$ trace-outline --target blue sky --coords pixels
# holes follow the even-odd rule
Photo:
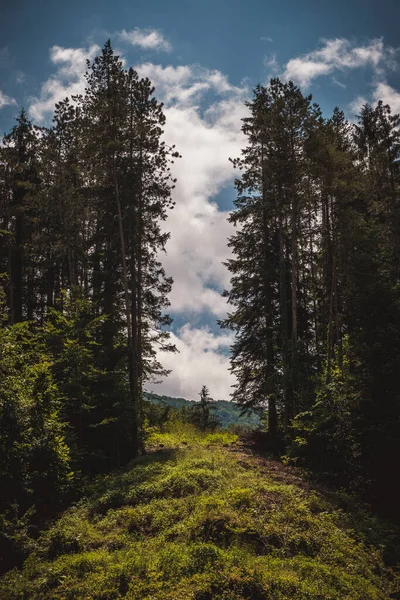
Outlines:
[[[71,0],[67,3],[17,0],[7,3],[3,0],[0,27],[0,132],[8,131],[19,108],[24,105],[37,124],[49,124],[54,103],[67,95],[82,91],[85,57],[93,58],[109,37],[127,64],[150,78],[156,86],[156,95],[165,102],[167,119],[166,140],[176,144],[184,158],[174,167],[178,182],[176,193],[177,206],[167,223],[172,235],[164,261],[167,272],[175,278],[171,310],[175,317],[174,338],[181,354],[165,358],[164,363],[174,371],[162,385],[149,387],[156,391],[194,398],[203,383],[208,385],[214,398],[227,398],[233,381],[228,369],[227,350],[232,339],[229,334],[218,329],[216,322],[227,310],[219,291],[230,283],[222,262],[230,255],[225,241],[232,232],[226,218],[234,197],[232,170],[227,158],[238,155],[244,142],[240,129],[240,119],[246,114],[244,103],[257,83],[266,83],[270,75],[292,80],[314,96],[327,116],[337,104],[353,119],[362,102],[382,99],[400,113],[400,53],[398,35],[400,4],[397,0],[341,0],[334,2],[323,0],[269,0],[137,1]]]

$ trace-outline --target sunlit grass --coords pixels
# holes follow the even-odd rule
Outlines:
[[[189,425],[175,423],[162,433],[153,431],[148,438],[149,454],[135,461],[126,470],[97,479],[88,490],[87,498],[69,510],[38,540],[37,548],[25,563],[23,570],[6,575],[0,585],[0,599],[107,600],[128,599],[211,600],[245,599],[302,600],[387,600],[393,583],[383,564],[378,548],[370,546],[346,521],[346,515],[335,508],[321,495],[264,473],[253,458],[237,450],[237,437],[229,433],[203,434]]]

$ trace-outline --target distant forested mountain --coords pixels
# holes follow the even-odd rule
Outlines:
[[[232,425],[242,425],[251,428],[257,428],[260,424],[260,419],[259,415],[255,410],[251,409],[243,415],[241,414],[244,409],[234,402],[223,400],[218,400],[213,403],[215,410],[215,416],[220,420],[222,428],[226,428]],[[185,407],[189,408],[197,402],[190,400],[160,395],[150,392],[144,392],[144,398],[155,404],[167,404],[174,408],[179,410]]]

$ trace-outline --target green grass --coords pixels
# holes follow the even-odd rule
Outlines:
[[[226,600],[230,599],[313,600],[388,600],[391,591],[397,589],[394,572],[386,569],[381,556],[383,549],[370,543],[379,530],[379,524],[369,517],[367,532],[356,529],[354,518],[308,486],[302,479],[282,467],[268,473],[268,464],[242,451],[236,437],[230,433],[202,434],[189,426],[176,424],[163,433],[153,432],[148,439],[150,454],[135,461],[126,470],[97,479],[80,503],[66,511],[54,525],[43,533],[21,571],[15,570],[5,575],[0,583],[0,598],[6,600],[70,600],[74,599],[91,600],[143,599],[150,600]]]

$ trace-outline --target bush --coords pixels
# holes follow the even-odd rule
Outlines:
[[[58,507],[70,484],[73,476],[70,464],[70,450],[66,442],[66,427],[61,416],[62,398],[53,377],[51,360],[39,336],[27,322],[0,329],[0,369],[3,381],[0,390],[0,488],[2,492],[0,503],[0,512],[3,522],[0,553],[2,557],[14,556],[15,563],[24,555],[22,538],[28,539],[27,528],[35,512],[39,515],[51,514]],[[0,569],[7,567],[3,559]]]

